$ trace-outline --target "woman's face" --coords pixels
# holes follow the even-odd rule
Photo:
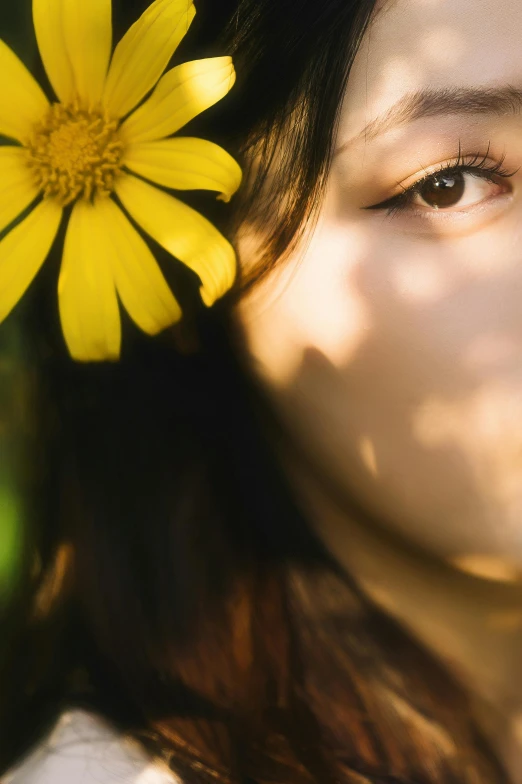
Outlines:
[[[518,0],[395,0],[384,4],[367,33],[350,76],[327,193],[316,229],[308,243],[242,302],[240,312],[258,371],[306,457],[343,492],[348,492],[389,527],[442,557],[463,563],[479,556],[522,568],[522,3]]]

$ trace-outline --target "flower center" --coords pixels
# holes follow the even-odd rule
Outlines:
[[[75,104],[67,106],[55,102],[50,108],[44,120],[36,126],[27,147],[29,153],[28,164],[35,176],[37,185],[43,192],[45,197],[54,197],[64,206],[79,198],[91,199],[95,195],[109,195],[121,170],[124,145],[118,135],[117,122],[110,119],[100,111],[88,111]]]

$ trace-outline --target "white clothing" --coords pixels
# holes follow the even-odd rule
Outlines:
[[[138,744],[122,737],[101,719],[82,710],[72,710],[63,714],[50,734],[14,769],[1,780],[0,784],[181,784],[166,767],[152,763]]]

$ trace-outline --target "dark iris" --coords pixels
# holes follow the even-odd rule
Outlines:
[[[436,209],[448,208],[457,205],[464,193],[465,187],[464,176],[462,172],[436,174],[424,183],[418,192],[424,201],[432,207]]]

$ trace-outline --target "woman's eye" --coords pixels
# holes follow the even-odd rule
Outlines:
[[[478,203],[506,191],[506,185],[499,181],[469,172],[455,171],[438,173],[426,179],[421,185],[416,187],[408,200],[411,205],[426,207],[437,210],[455,208],[455,207],[464,208]]]
[[[494,201],[497,197],[513,192],[513,187],[509,181],[520,169],[506,170],[503,166],[503,159],[496,162],[488,161],[486,157],[476,154],[469,163],[463,163],[459,156],[459,162],[453,165],[449,165],[418,180],[409,187],[403,187],[402,193],[375,204],[363,208],[367,210],[385,210],[391,216],[402,212],[429,218],[431,213],[438,212],[471,213],[475,206]]]

